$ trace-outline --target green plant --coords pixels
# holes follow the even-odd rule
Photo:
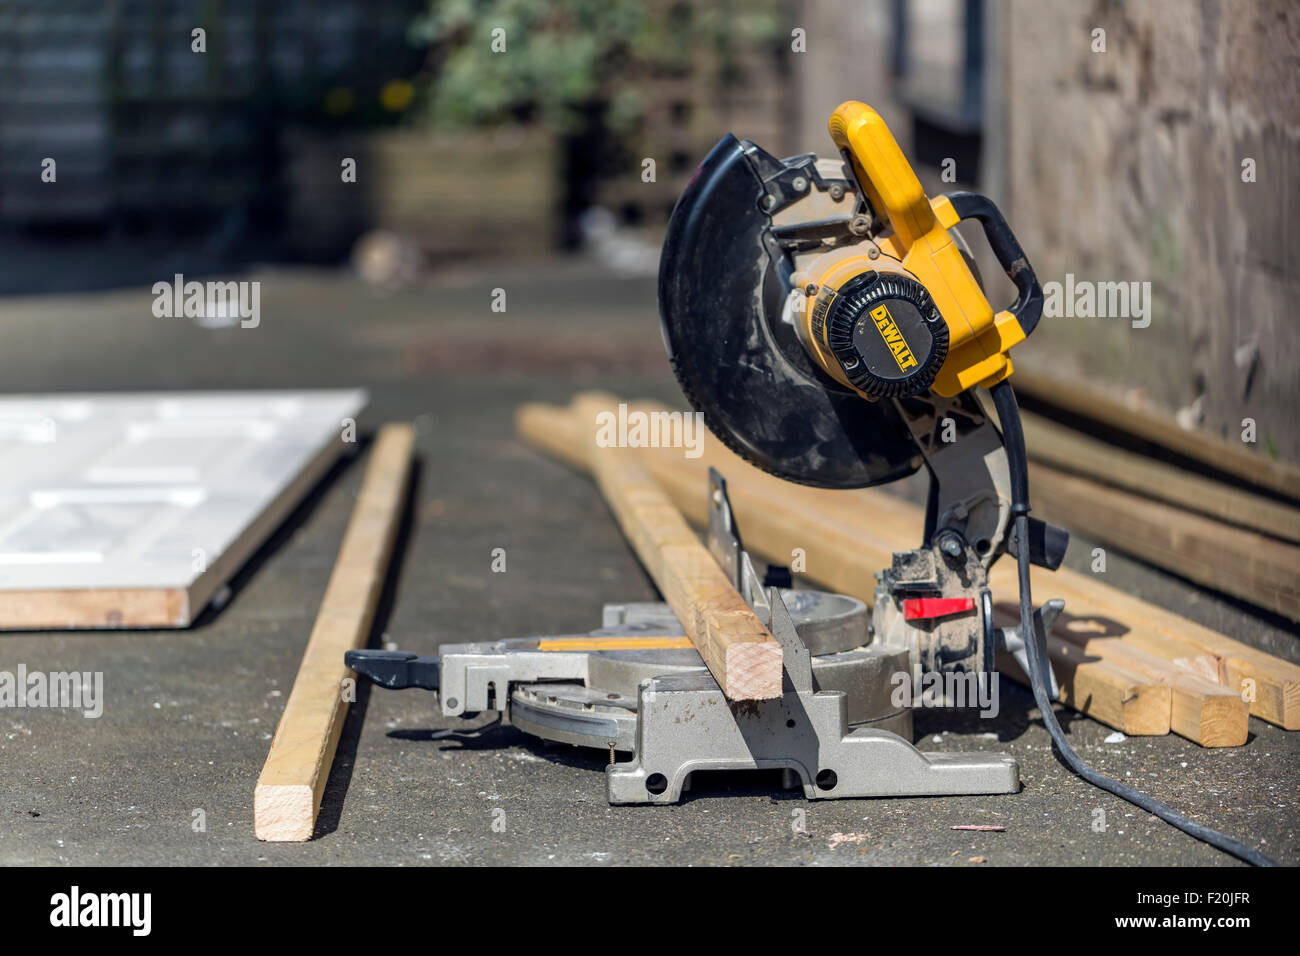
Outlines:
[[[434,125],[445,128],[498,125],[509,122],[540,122],[564,135],[580,134],[590,128],[594,112],[607,130],[617,136],[634,130],[644,114],[647,80],[708,68],[707,81],[719,89],[740,84],[744,78],[733,55],[735,43],[771,44],[777,36],[776,0],[736,0],[705,4],[668,0],[435,0],[410,29],[413,42],[431,47],[432,65],[428,101]]]

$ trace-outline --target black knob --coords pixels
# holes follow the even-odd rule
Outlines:
[[[854,277],[839,289],[826,317],[826,341],[849,382],[867,395],[880,398],[915,395],[929,388],[947,356],[949,337],[948,326],[923,285],[909,277],[869,271]]]

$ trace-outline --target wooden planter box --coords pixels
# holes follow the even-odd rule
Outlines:
[[[367,229],[388,229],[410,238],[429,256],[541,253],[556,247],[559,232],[558,217],[560,182],[554,137],[537,129],[435,135],[423,130],[399,129],[330,135],[304,131],[286,133],[287,180],[291,190],[287,234],[291,247],[307,256],[343,251]],[[357,160],[357,183],[342,183],[339,165],[345,156]]]

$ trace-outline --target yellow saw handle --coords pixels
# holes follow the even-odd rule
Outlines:
[[[947,235],[935,216],[920,182],[884,121],[872,108],[861,102],[847,101],[835,109],[828,122],[830,135],[839,149],[847,151],[855,167],[854,172],[874,212],[890,225],[906,251],[919,241],[939,230]]]
[[[1012,373],[1008,350],[1028,335],[1041,311],[1041,291],[1022,251],[992,203],[982,197],[959,193],[930,200],[882,117],[866,104],[848,100],[833,111],[828,124],[831,138],[842,151],[875,215],[888,226],[888,233],[877,237],[877,243],[924,286],[948,326],[949,352],[932,385],[938,394],[951,396],[977,384],[988,388]],[[995,313],[948,230],[964,218],[978,218],[999,261],[1020,290],[1020,297],[1010,309]]]

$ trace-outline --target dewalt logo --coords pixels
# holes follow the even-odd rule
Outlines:
[[[918,365],[918,363],[888,310],[886,305],[882,304],[873,309],[870,313],[877,329],[896,361],[901,372],[905,371]]]

